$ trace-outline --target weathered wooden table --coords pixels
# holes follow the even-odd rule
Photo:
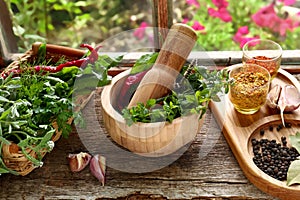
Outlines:
[[[104,128],[91,125],[92,129],[83,129],[85,135],[84,144],[82,141],[82,128],[79,135],[75,126],[73,126],[73,130],[68,139],[62,138],[57,142],[53,151],[45,156],[43,167],[35,170],[25,177],[5,174],[0,177],[0,199],[70,199],[139,199],[143,198],[152,199],[190,199],[194,198],[199,199],[274,199],[273,197],[261,191],[248,181],[241,170],[212,114],[208,111],[206,118],[206,122],[203,127],[187,150],[177,160],[162,168],[157,170],[143,173],[130,173],[115,169],[111,167],[109,158],[106,174],[106,185],[102,187],[96,178],[92,176],[88,168],[78,173],[72,173],[69,169],[68,163],[66,158],[69,153],[77,153],[83,151],[94,151],[89,145],[87,149],[86,144],[95,142],[93,137],[100,131],[102,135],[106,135]],[[98,117],[101,127],[101,109],[99,99],[99,93],[96,93],[94,98],[89,102],[84,112],[93,115],[94,112]],[[105,145],[97,147],[97,151],[105,150]],[[173,156],[178,156],[175,152]],[[126,163],[126,160],[121,161]]]

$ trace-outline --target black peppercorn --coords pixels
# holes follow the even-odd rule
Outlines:
[[[260,131],[260,135],[263,136],[265,132],[262,128]]]
[[[295,160],[300,155],[294,147],[290,148],[286,146],[287,142],[286,137],[282,136],[281,141],[283,145],[275,140],[261,139],[262,140],[253,139],[251,140],[254,156],[253,161],[257,167],[270,176],[281,181],[286,180],[287,174],[288,169],[291,162]],[[279,130],[283,127],[278,126]]]
[[[291,128],[292,126],[292,124],[290,123],[286,123],[286,127],[285,125],[286,128]]]
[[[269,127],[270,132],[271,131],[273,131],[273,126],[271,124]]]

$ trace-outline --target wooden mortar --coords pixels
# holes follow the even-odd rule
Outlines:
[[[205,119],[204,115],[199,121],[200,114],[192,114],[176,118],[171,123],[163,121],[159,122],[147,123],[137,122],[129,126],[127,124],[121,113],[118,112],[116,108],[119,100],[118,95],[122,88],[124,82],[130,73],[130,69],[129,69],[113,77],[111,84],[104,87],[101,96],[102,115],[105,128],[113,141],[132,152],[139,155],[147,157],[159,157],[171,154],[177,151],[194,140],[195,136],[200,131]]]
[[[146,74],[143,78],[139,85],[130,102],[128,108],[135,106],[138,103],[145,103],[152,98],[156,99],[167,95],[172,88],[176,78],[183,66],[195,43],[197,39],[197,35],[193,29],[187,25],[179,23],[172,26],[160,51],[157,59],[152,68]]]
[[[202,126],[204,121],[204,116],[199,120],[200,114],[193,114],[174,119],[172,123],[166,122],[162,122],[146,123],[138,122],[128,126],[121,114],[116,109],[117,102],[119,101],[118,96],[126,78],[130,74],[130,69],[119,74],[113,78],[112,83],[104,88],[101,95],[102,114],[105,127],[111,138],[118,144],[132,152],[147,157],[157,157],[169,155],[177,151],[187,144],[191,142]],[[141,82],[131,101],[129,106],[133,106],[140,102],[144,103],[149,99],[162,97],[166,95],[172,87],[182,67],[185,63],[188,56],[194,45],[197,38],[196,33],[189,26],[182,24],[176,24],[171,27],[163,46],[153,67],[147,73]]]

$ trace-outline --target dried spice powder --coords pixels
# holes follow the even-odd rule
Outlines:
[[[265,103],[267,94],[268,92],[269,85],[268,76],[261,72],[255,71],[241,71],[236,73],[230,78],[234,78],[234,82],[230,89],[229,97],[231,101],[235,106],[236,108],[245,109],[256,109],[258,108]]]
[[[271,77],[275,77],[280,66],[280,62],[279,62],[276,60],[273,61],[273,59],[265,56],[256,56],[246,61],[247,64],[256,64],[265,68],[268,70],[271,76]]]

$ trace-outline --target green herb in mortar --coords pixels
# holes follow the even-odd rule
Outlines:
[[[200,119],[205,114],[210,100],[218,101],[220,100],[219,95],[228,92],[228,75],[226,70],[216,71],[210,71],[203,67],[196,66],[189,70],[193,73],[187,73],[185,81],[182,83],[182,77],[179,77],[175,86],[178,86],[172,93],[165,97],[158,99],[151,99],[145,104],[140,103],[136,106],[129,109],[125,108],[122,110],[123,116],[129,126],[136,122],[142,122],[146,123],[153,122],[166,121],[171,122],[178,117],[196,113],[200,114]],[[185,74],[187,67],[184,67],[181,73]]]

